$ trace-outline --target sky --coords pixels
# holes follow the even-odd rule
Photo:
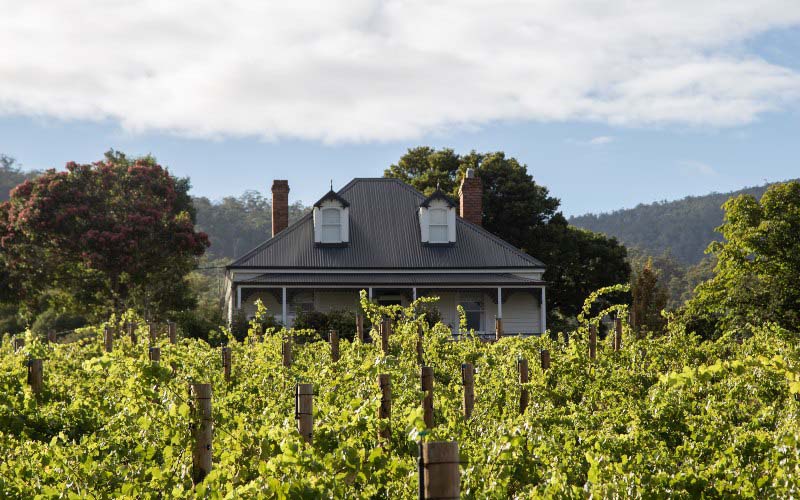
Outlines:
[[[273,178],[289,179],[291,200],[313,203],[333,184],[339,188],[354,177],[379,176],[411,146],[451,147],[457,151],[504,151],[527,165],[535,180],[561,199],[564,214],[575,215],[800,177],[800,3],[796,0],[654,0],[620,1],[351,0],[347,2],[157,1],[96,2],[91,0],[0,2],[0,152],[16,158],[26,168],[62,168],[67,161],[91,162],[111,147],[133,155],[152,154],[175,174],[192,178],[193,194],[216,199],[254,189],[267,193]]]

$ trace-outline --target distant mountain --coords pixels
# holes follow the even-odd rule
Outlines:
[[[769,184],[727,193],[713,193],[703,196],[691,196],[675,201],[664,201],[647,204],[640,204],[634,208],[617,210],[610,213],[588,214],[570,218],[569,222],[576,226],[615,237],[627,246],[636,247],[652,255],[670,254],[681,263],[689,265],[697,264],[703,259],[705,250],[711,241],[722,239],[714,229],[722,224],[723,217],[722,204],[730,198],[743,194],[750,194],[759,199]]]

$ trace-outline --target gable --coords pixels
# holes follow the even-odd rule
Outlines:
[[[314,244],[314,222],[310,213],[280,233],[237,260],[228,268],[290,268],[313,269],[329,268],[350,269],[426,269],[543,268],[544,264],[507,243],[481,227],[456,217],[456,242],[448,246],[433,246],[422,244],[417,210],[426,197],[400,180],[377,178],[373,179],[355,179],[335,194],[349,204],[349,245],[341,247],[320,247]]]

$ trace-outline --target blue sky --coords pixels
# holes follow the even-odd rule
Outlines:
[[[133,155],[151,153],[175,174],[192,177],[193,193],[215,199],[253,189],[267,192],[273,178],[289,178],[292,199],[311,203],[325,191],[331,178],[337,187],[358,176],[378,176],[410,146],[452,147],[459,152],[501,150],[525,163],[536,180],[561,199],[565,215],[612,210],[641,203],[800,177],[800,5],[795,2],[711,2],[702,20],[693,15],[692,2],[656,2],[646,11],[608,9],[594,14],[549,2],[549,15],[513,4],[507,8],[470,11],[456,3],[428,13],[431,26],[417,24],[392,2],[363,1],[324,13],[329,4],[299,3],[321,16],[306,22],[302,9],[279,13],[305,19],[298,29],[274,25],[283,38],[278,42],[246,24],[273,19],[275,12],[252,11],[247,2],[233,2],[230,11],[221,12],[211,3],[204,6],[206,17],[237,24],[242,35],[217,34],[213,45],[203,45],[212,24],[186,24],[180,12],[145,2],[141,20],[122,10],[92,13],[121,33],[118,40],[91,39],[63,29],[58,7],[14,7],[0,24],[0,43],[24,47],[14,55],[0,56],[0,152],[15,157],[27,168],[61,168],[66,161],[90,162],[111,147]],[[149,38],[128,43],[127,30]],[[443,28],[436,17],[453,21]]]

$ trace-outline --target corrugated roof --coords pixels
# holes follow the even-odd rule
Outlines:
[[[352,180],[336,194],[349,202],[349,243],[341,247],[321,247],[314,244],[313,217],[309,214],[243,256],[228,268],[304,268],[383,269],[544,268],[542,262],[524,253],[481,227],[457,217],[456,243],[446,246],[432,246],[421,243],[418,209],[425,197],[412,187],[397,179],[373,178]]]
[[[357,287],[386,285],[391,286],[399,285],[432,287],[447,285],[528,285],[535,286],[544,284],[544,282],[526,278],[506,273],[267,273],[241,282],[244,283],[282,285],[336,285]]]

